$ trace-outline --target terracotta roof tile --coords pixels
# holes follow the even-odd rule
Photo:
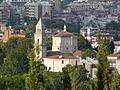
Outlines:
[[[57,34],[52,37],[78,37],[72,34],[73,33],[66,32],[61,32]]]
[[[120,54],[111,54],[109,55],[107,56],[109,57],[120,57]]]
[[[49,56],[45,58],[52,59],[79,59],[75,56],[71,56],[59,55],[55,55],[53,56]]]

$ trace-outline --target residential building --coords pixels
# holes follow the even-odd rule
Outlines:
[[[10,29],[7,30],[2,33],[4,33],[3,36],[3,42],[6,42],[10,39],[8,38],[15,37],[25,37],[25,35],[21,33],[20,32],[19,30],[16,34],[15,31],[16,30]]]
[[[120,74],[120,54],[110,54],[107,58],[110,62],[110,66],[113,70],[114,71],[114,68],[117,69],[119,74]],[[113,73],[114,73],[115,72],[113,72]]]
[[[93,79],[94,78],[96,77],[95,72],[97,71],[96,64],[98,64],[98,60],[94,58],[90,58],[88,57],[85,59],[80,59],[80,63],[79,64],[84,66],[85,67],[88,72],[89,70],[88,75],[88,77]]]
[[[29,2],[25,4],[25,16],[27,16],[31,19],[35,19],[39,20],[40,17],[42,17],[42,19],[51,19],[51,6],[52,6],[50,2],[48,1],[39,1],[35,2]]]
[[[61,0],[55,0],[55,4],[54,9],[58,12],[62,11],[61,10]]]
[[[40,20],[39,19],[42,15],[42,7],[40,3],[31,2],[27,2],[25,5],[25,16],[29,17],[31,20],[34,19]]]
[[[25,4],[26,3],[30,1],[31,0],[6,0],[3,2],[6,2],[11,5],[15,7],[23,7]]]
[[[114,45],[115,49],[114,47],[114,53],[116,54],[120,53],[120,41],[114,41]]]
[[[0,5],[0,26],[2,26],[3,24],[3,26],[8,24],[9,23],[10,15],[10,9],[9,5],[5,2],[2,2]]]

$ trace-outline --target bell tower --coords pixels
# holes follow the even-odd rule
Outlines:
[[[42,23],[42,19],[40,18],[40,20],[38,22],[36,26],[36,31],[34,35],[34,38],[35,40],[34,41],[36,41],[34,42],[35,43],[35,49],[38,46],[39,47],[40,51],[39,51],[39,55],[37,55],[37,53],[36,53],[36,57],[38,57],[39,56],[40,59],[46,57],[46,51],[48,50],[46,49],[47,48],[47,45],[46,45],[46,36],[45,36],[45,32],[44,32],[45,30],[44,30],[44,27]],[[35,52],[36,52],[36,51]]]

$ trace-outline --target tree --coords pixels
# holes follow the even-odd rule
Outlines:
[[[7,41],[9,42],[5,43],[5,49],[6,53],[8,53],[12,50],[16,50],[20,51],[26,55],[27,57],[28,52],[32,47],[33,49],[33,46],[34,40],[30,38],[16,37],[12,37]]]
[[[97,84],[98,88],[96,89],[101,90],[110,90],[110,70],[109,63],[107,59],[107,56],[108,54],[106,46],[104,45],[104,41],[105,40],[101,39],[101,35],[99,33],[98,35],[98,43],[99,43],[97,56],[98,62],[97,68],[98,72],[97,70],[97,76],[96,74],[97,78]]]
[[[26,89],[31,90],[44,90],[44,85],[43,87],[44,83],[43,85],[44,81],[44,76],[43,78],[44,69],[44,64],[43,66],[42,61],[39,57],[40,50],[39,45],[36,45],[36,48],[33,50],[31,52],[29,56],[30,60],[30,72],[29,72],[27,77],[26,80]],[[38,55],[35,55],[35,51],[36,53]]]
[[[81,35],[77,33],[72,33],[77,36],[78,42],[78,50],[83,50],[92,49],[92,47],[89,41],[86,39]]]
[[[13,75],[20,74],[20,75],[28,72],[29,67],[28,63],[29,65],[28,58],[28,52],[33,46],[33,39],[25,38],[23,38],[13,37],[9,39],[8,42],[5,43],[3,49],[1,49],[2,54],[1,52],[0,55],[2,56],[1,59],[2,59],[1,62],[2,64],[0,68],[0,71],[2,71],[0,74],[11,75]],[[3,62],[4,59],[4,64]]]
[[[4,63],[5,53],[4,47],[5,49],[4,44],[3,42],[0,42],[0,66]]]
[[[56,20],[58,21],[52,20],[46,20],[44,23],[45,27],[48,29],[56,28],[63,29],[63,27],[66,23],[67,27],[67,30],[70,32],[74,32],[79,33],[80,27],[80,25],[78,24],[73,24],[75,23],[70,24],[65,22],[66,21],[60,20]]]
[[[90,58],[94,57],[94,54],[92,50],[88,49],[82,54],[82,58],[81,56],[82,59],[86,59],[86,57],[90,57]]]
[[[46,42],[47,40],[47,50],[52,50],[52,37],[47,37]]]
[[[13,90],[17,90],[15,89],[20,90],[25,90],[25,75],[15,75],[11,76],[1,75],[0,78],[0,90],[8,90],[6,89]]]
[[[120,27],[120,24],[114,21],[110,21],[112,22],[106,24],[105,28],[108,30],[120,30],[119,25]]]
[[[72,66],[68,65],[64,68],[63,69],[63,84],[64,90],[71,90],[71,82],[69,74],[69,69],[71,69],[71,67]]]
[[[113,41],[111,41],[108,39],[104,39],[104,44],[106,47],[108,54],[110,54],[114,53],[114,45]]]
[[[89,79],[87,77],[87,71],[82,65],[76,66],[77,65],[74,66],[68,65],[64,68],[63,69],[63,82],[64,90],[72,90],[70,89],[75,90],[81,90],[86,89],[84,90],[91,89],[92,88],[90,84],[89,83]]]
[[[116,68],[115,71],[111,80],[111,90],[120,90],[120,76]]]
[[[63,90],[63,85],[62,78],[63,80],[62,76],[62,72],[44,72],[44,76],[45,82],[44,84],[45,90]]]
[[[10,50],[12,51],[8,53],[5,61],[1,68],[1,73],[2,75],[6,75],[10,76],[13,75],[17,75],[17,74],[21,75],[28,72],[29,65],[28,64],[28,60],[24,53],[21,52],[16,50]]]

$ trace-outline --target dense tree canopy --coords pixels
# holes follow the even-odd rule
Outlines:
[[[63,27],[66,23],[67,27],[67,30],[70,32],[74,32],[79,33],[80,27],[80,25],[75,24],[71,24],[64,22],[66,21],[60,20],[46,20],[44,23],[46,28],[50,29],[55,28],[63,29]]]
[[[2,47],[1,53],[0,51],[0,55],[2,56],[0,59],[1,65],[0,69],[1,73],[0,74],[5,75],[17,75],[17,74],[21,75],[28,72],[29,67],[28,62],[29,64],[28,57],[28,53],[31,48],[33,48],[33,39],[25,38],[23,38],[13,37],[9,39],[7,43],[4,43],[4,47],[0,46]]]
[[[105,30],[116,30],[120,31],[120,23],[114,22],[116,21],[111,21],[110,23],[106,24],[105,28],[107,29]]]
[[[63,69],[63,80],[64,90],[71,90],[69,89],[76,90],[84,90],[82,89],[86,90],[91,89],[91,86],[88,84],[89,80],[87,77],[87,71],[82,65],[74,66],[68,65],[64,68]]]
[[[29,69],[28,63],[29,63],[27,58],[24,53],[20,52],[16,50],[10,50],[12,51],[8,53],[5,61],[3,65],[2,63],[1,72],[1,74],[6,75],[19,75],[17,74],[21,75],[28,72],[28,67]]]
[[[20,75],[8,76],[10,77],[3,75],[1,76],[0,77],[0,90],[6,90],[7,89],[14,90],[18,89],[19,90],[25,90],[25,79],[26,75]]]
[[[81,35],[77,33],[75,33],[73,34],[79,37],[77,37],[78,41],[78,50],[81,50],[92,49],[92,47],[89,41],[86,39]]]
[[[95,51],[88,49],[83,53],[81,58],[86,59],[88,57],[92,58],[96,57],[96,55]]]

